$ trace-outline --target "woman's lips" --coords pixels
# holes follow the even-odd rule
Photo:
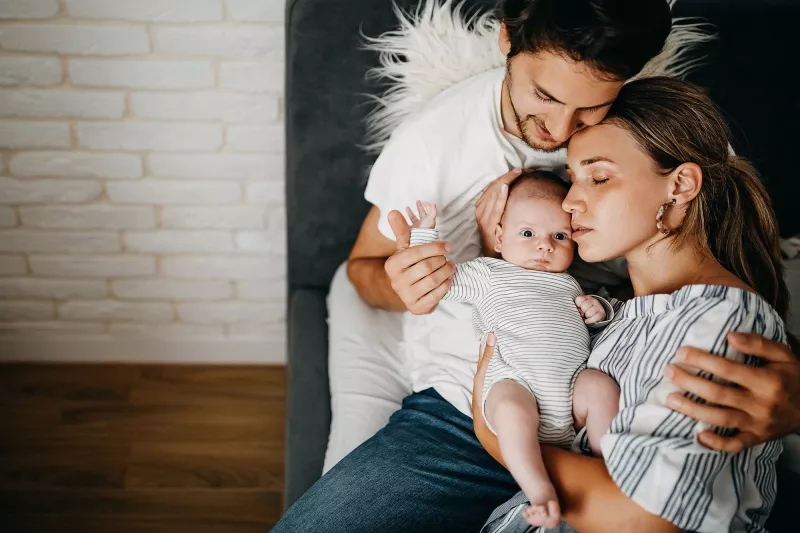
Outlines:
[[[584,236],[590,232],[594,230],[591,230],[593,229],[577,226],[573,229],[572,237],[574,241]]]

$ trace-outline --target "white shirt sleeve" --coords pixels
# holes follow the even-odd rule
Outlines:
[[[438,181],[442,178],[433,172],[429,153],[422,139],[414,133],[419,133],[415,127],[401,129],[389,141],[372,167],[365,192],[365,199],[378,208],[380,212],[378,228],[385,237],[395,241],[394,235],[388,223],[388,213],[394,209],[405,213],[405,207],[414,207],[418,199],[440,204]]]
[[[638,376],[633,385],[621,387],[621,405],[625,406],[615,418],[608,433],[600,441],[608,472],[623,492],[649,512],[663,517],[682,529],[701,532],[726,530],[740,510],[763,497],[754,486],[753,479],[766,479],[774,475],[774,462],[781,449],[780,441],[772,441],[749,449],[739,454],[727,454],[706,448],[696,440],[696,433],[708,427],[665,406],[667,395],[679,390],[662,376],[663,368],[672,361],[678,346],[693,346],[720,356],[746,362],[747,357],[733,349],[726,341],[727,333],[734,331],[764,333],[764,320],[733,302],[698,298],[681,307],[670,324],[669,334],[654,335],[643,340],[647,345],[646,352],[636,369]],[[775,338],[786,337],[778,331],[782,325],[771,324]],[[721,434],[726,431],[721,428],[711,428]]]

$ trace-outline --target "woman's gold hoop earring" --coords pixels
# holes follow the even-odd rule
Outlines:
[[[676,204],[676,199],[673,198],[670,202],[665,203],[661,205],[657,213],[656,217],[657,225],[657,229],[664,235],[668,235],[675,231],[665,227],[662,220],[665,213],[668,208]]]

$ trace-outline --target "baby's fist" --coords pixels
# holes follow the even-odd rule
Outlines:
[[[437,210],[435,204],[418,200],[416,204],[419,214],[418,218],[411,208],[407,206],[406,211],[412,224],[412,228],[423,229],[435,229]]]
[[[581,315],[585,320],[585,324],[594,324],[605,320],[606,316],[606,312],[605,308],[599,300],[591,296],[585,295],[581,295],[576,298],[575,302]]]

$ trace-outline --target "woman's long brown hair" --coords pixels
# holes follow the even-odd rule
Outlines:
[[[621,127],[629,133],[654,162],[659,173],[667,175],[686,162],[696,163],[702,170],[703,178],[700,194],[688,204],[684,220],[674,233],[675,246],[683,246],[689,237],[705,246],[723,266],[753,288],[774,307],[784,320],[789,310],[789,296],[783,273],[777,220],[766,190],[753,166],[745,159],[730,155],[730,130],[721,111],[707,95],[690,83],[667,77],[655,77],[632,81],[624,86],[604,121]]]

